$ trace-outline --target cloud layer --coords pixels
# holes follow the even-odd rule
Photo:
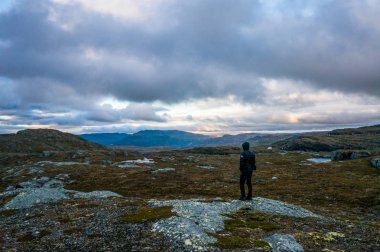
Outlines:
[[[345,124],[375,122],[380,119],[373,114],[379,112],[380,76],[378,69],[380,62],[380,3],[376,1],[258,1],[202,0],[185,1],[163,0],[158,1],[42,0],[31,1],[14,0],[11,10],[0,12],[0,105],[2,119],[0,126],[6,131],[13,127],[51,125],[61,127],[91,127],[122,123],[139,127],[143,125],[154,127],[173,127],[173,121],[192,130],[207,128],[215,118],[211,115],[194,126],[194,118],[189,111],[182,111],[183,116],[175,112],[184,104],[188,103],[188,109],[196,108],[200,101],[220,100],[229,101],[228,106],[248,107],[248,113],[236,111],[234,116],[219,114],[220,122],[229,118],[230,122],[224,122],[226,131],[240,121],[249,128],[272,129],[281,122],[290,128],[305,127],[316,124],[327,127],[339,123]],[[342,100],[353,96],[356,100],[347,111],[342,105],[351,105],[338,101],[329,103],[331,112],[323,111],[323,99],[333,100],[337,93]],[[126,104],[120,108],[100,102],[109,97]],[[321,89],[327,97],[315,96]],[[247,123],[255,115],[255,123]],[[42,118],[36,111],[49,116]],[[376,105],[366,104],[369,99]],[[286,108],[282,114],[277,112]],[[210,102],[206,107],[213,107]]]

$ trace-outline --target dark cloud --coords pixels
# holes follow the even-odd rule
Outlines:
[[[267,103],[272,97],[265,92],[266,88],[262,78],[297,80],[312,87],[355,93],[360,92],[380,97],[380,75],[378,69],[380,62],[380,19],[378,15],[380,4],[374,1],[249,1],[209,0],[168,2],[161,5],[152,19],[139,22],[131,22],[120,17],[87,9],[79,3],[60,4],[46,0],[31,1],[18,0],[9,11],[0,12],[0,93],[0,108],[18,108],[19,114],[28,115],[34,107],[48,112],[65,111],[74,111],[76,115],[60,120],[60,124],[88,121],[119,122],[125,119],[164,122],[168,119],[158,115],[155,107],[133,107],[115,111],[98,107],[101,97],[111,96],[121,100],[140,102],[162,101],[168,103],[177,103],[185,100],[211,97],[218,98],[233,95],[245,103]],[[303,106],[309,101],[300,99],[292,102]],[[46,124],[51,119],[44,118]]]

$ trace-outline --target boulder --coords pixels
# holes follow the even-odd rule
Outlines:
[[[369,157],[371,154],[369,152],[365,151],[357,151],[345,150],[341,150],[339,151],[335,151],[331,152],[331,160],[335,160],[336,161],[341,160],[345,160],[362,158]]]
[[[272,246],[272,251],[275,252],[302,252],[304,251],[303,247],[299,244],[293,236],[288,234],[273,234],[273,235],[264,239],[267,242]]]
[[[370,161],[372,167],[379,169],[380,169],[380,158],[375,158]]]

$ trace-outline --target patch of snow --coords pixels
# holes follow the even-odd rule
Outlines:
[[[45,161],[38,161],[40,162],[35,163],[35,165],[42,166],[50,165],[57,166],[75,165],[87,165],[90,163],[73,162],[68,162],[70,161],[65,162],[61,162]]]
[[[162,168],[154,170],[153,169],[152,173],[166,173],[175,171],[175,168]]]
[[[128,160],[124,162],[130,163],[145,164],[152,164],[155,162],[153,161],[155,160],[151,159],[145,157],[142,159],[132,160]]]
[[[310,158],[306,160],[308,161],[315,164],[326,163],[331,162],[331,158]]]
[[[216,168],[210,165],[200,165],[197,167],[204,169],[211,169]]]
[[[138,164],[153,164],[154,162],[154,160],[153,159],[149,159],[144,157],[143,159],[132,160],[128,160],[112,164],[114,165],[112,166],[116,166],[122,168],[137,168],[141,166],[137,165]]]
[[[267,147],[267,150],[272,150],[272,147]]]

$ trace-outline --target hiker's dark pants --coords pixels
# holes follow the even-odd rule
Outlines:
[[[248,193],[247,197],[252,197],[252,181],[251,183],[252,175],[252,170],[251,172],[247,171],[240,173],[240,185],[241,197],[245,197],[245,181],[248,187]]]

